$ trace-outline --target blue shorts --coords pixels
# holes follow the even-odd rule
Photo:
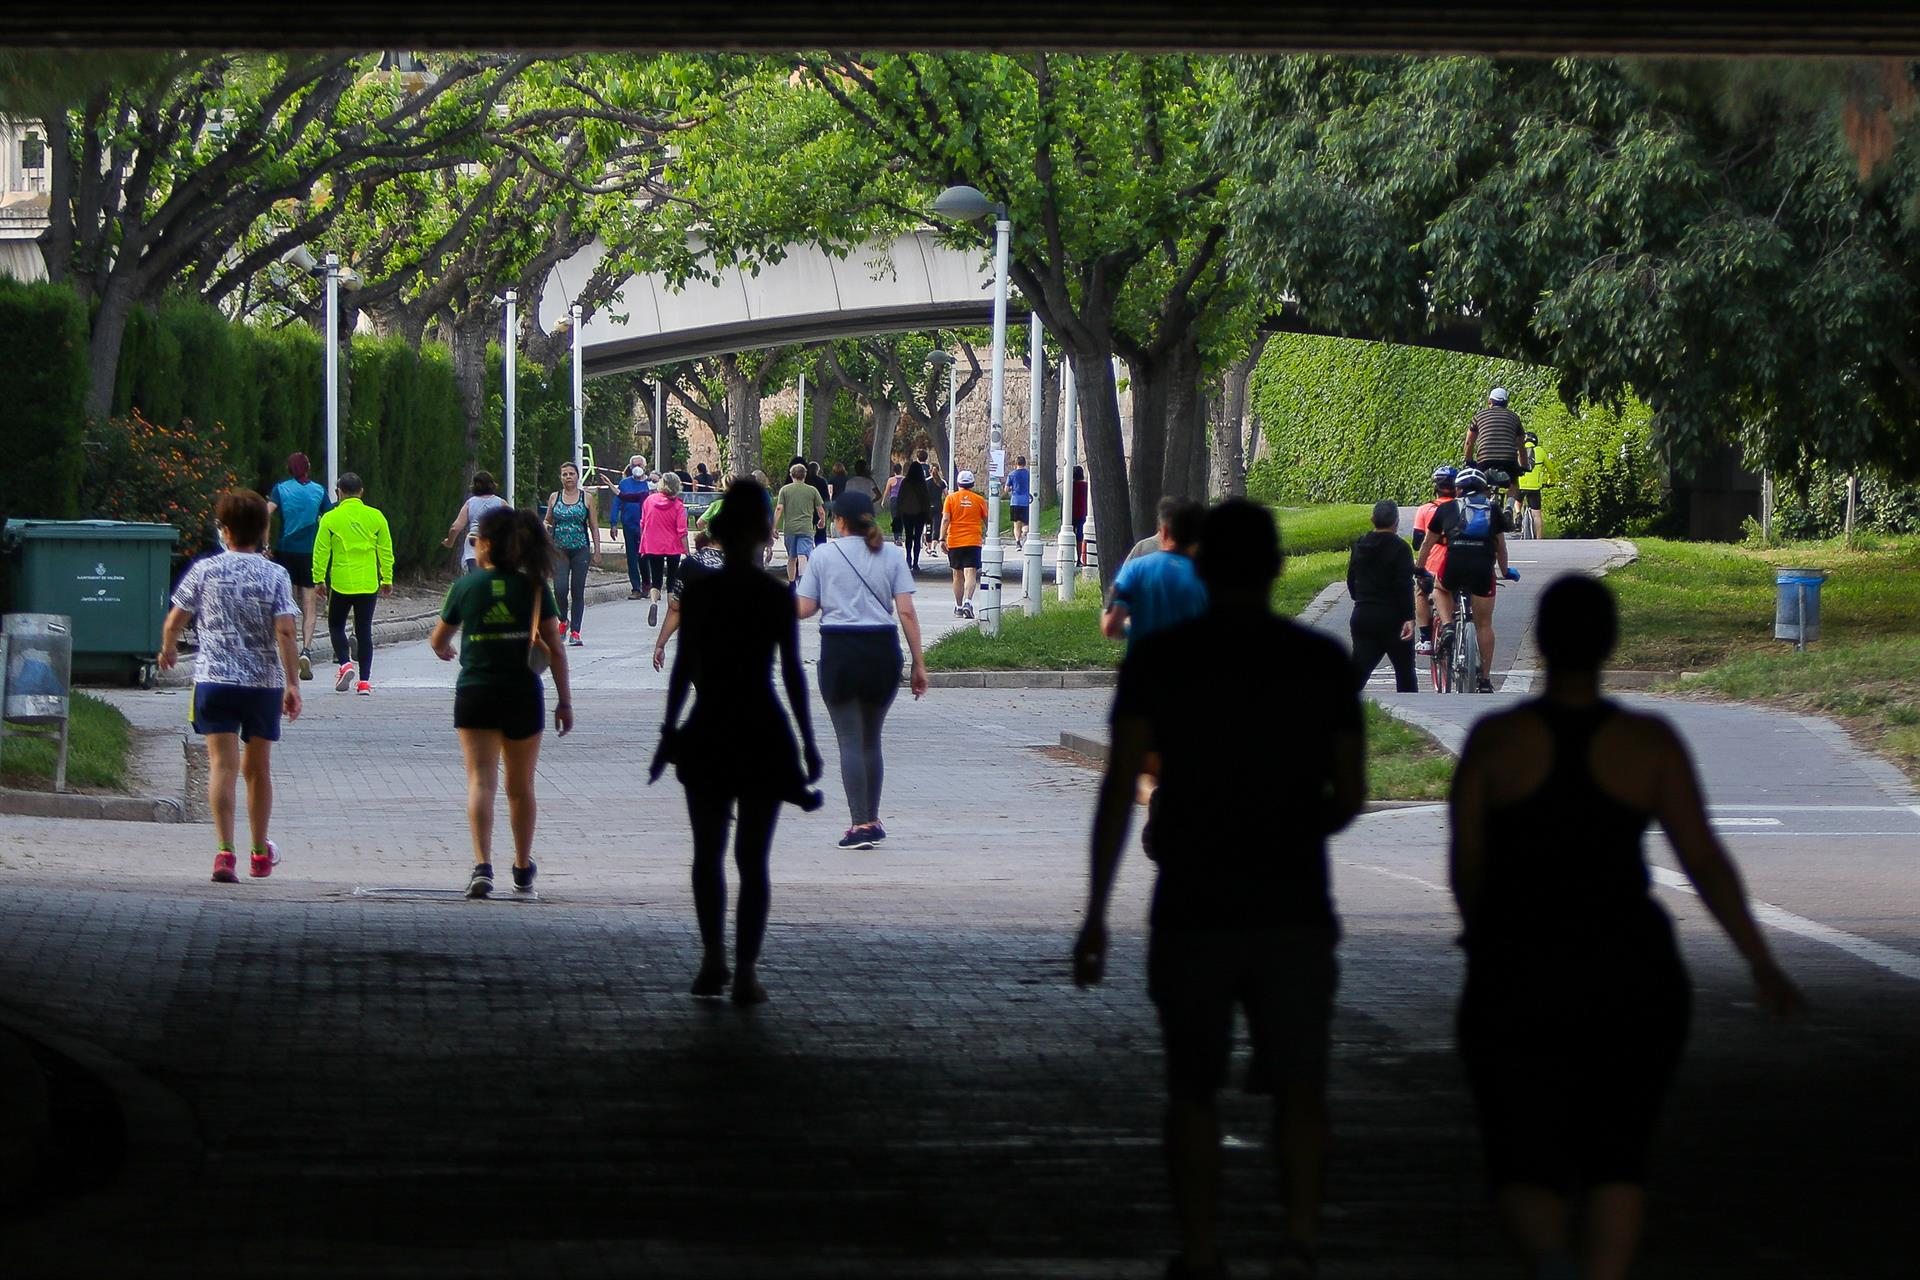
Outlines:
[[[195,732],[202,735],[237,733],[244,742],[257,738],[270,742],[279,741],[283,696],[283,689],[212,683],[197,683],[194,687],[193,702],[190,721]]]
[[[783,536],[787,555],[790,560],[802,557],[811,557],[815,550],[815,539],[807,535],[796,535],[788,534]]]

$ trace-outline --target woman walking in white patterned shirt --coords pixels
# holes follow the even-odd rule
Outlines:
[[[287,570],[260,553],[270,519],[265,499],[251,490],[235,490],[220,497],[214,514],[224,552],[195,562],[180,579],[165,623],[158,664],[163,671],[176,665],[179,639],[189,624],[195,624],[198,638],[191,724],[208,741],[209,799],[219,843],[211,879],[218,883],[237,883],[234,846],[237,778],[245,775],[251,840],[250,876],[264,879],[278,861],[277,849],[267,835],[273,797],[270,764],[271,744],[279,739],[281,719],[296,720],[303,705],[297,684],[296,607]]]

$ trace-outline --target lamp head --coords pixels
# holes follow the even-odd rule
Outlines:
[[[945,350],[936,349],[928,354],[926,358],[927,363],[937,368],[943,368],[955,363],[954,357]]]
[[[946,189],[933,201],[932,210],[937,215],[957,221],[976,222],[992,216],[1004,216],[1004,208],[972,186],[958,185]]]

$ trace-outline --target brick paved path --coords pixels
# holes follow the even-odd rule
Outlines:
[[[782,818],[765,976],[775,1001],[747,1014],[685,998],[695,954],[679,793],[642,784],[660,692],[622,685],[619,654],[583,678],[582,729],[542,755],[541,902],[366,897],[356,887],[458,888],[467,859],[460,782],[443,667],[396,652],[380,697],[319,695],[280,753],[282,871],[265,884],[208,885],[209,829],[0,819],[0,1016],[125,1063],[134,1159],[104,1193],[4,1221],[8,1276],[1156,1276],[1172,1237],[1157,1149],[1159,1060],[1140,968],[1145,862],[1131,857],[1124,872],[1113,978],[1092,994],[1071,989],[1063,959],[1077,920],[1093,774],[1037,749],[1101,715],[1100,693],[937,690],[890,721],[887,850],[853,854],[830,848],[842,824],[831,757],[826,813]],[[1807,936],[1776,934],[1783,961],[1807,984],[1815,1015],[1787,1029],[1758,1021],[1739,969],[1692,899],[1669,893],[1698,986],[1696,1029],[1664,1144],[1647,1277],[1874,1277],[1912,1274],[1890,1237],[1905,1213],[1917,1132],[1907,1091],[1920,1044],[1920,984]],[[1347,925],[1333,1087],[1339,1131],[1324,1273],[1329,1277],[1493,1277],[1515,1273],[1482,1208],[1470,1119],[1449,1042],[1458,971],[1438,815],[1414,809],[1366,817],[1337,842],[1337,892]],[[1805,886],[1796,911],[1846,903],[1868,846],[1879,942],[1915,955],[1911,837],[1773,841]],[[1230,1099],[1226,1239],[1248,1273],[1270,1240],[1263,1107]],[[172,723],[185,695],[165,691],[126,699],[139,720]],[[610,655],[624,604],[602,606],[593,632]]]

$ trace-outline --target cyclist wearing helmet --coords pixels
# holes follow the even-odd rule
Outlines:
[[[1541,523],[1542,496],[1549,456],[1533,431],[1527,431],[1524,437],[1525,449],[1523,459],[1529,469],[1515,477],[1516,496],[1523,509],[1523,517],[1531,526],[1530,535],[1537,538],[1544,535]]]
[[[1466,591],[1473,599],[1474,620],[1484,667],[1490,667],[1494,653],[1494,575],[1497,568],[1501,576],[1516,581],[1518,576],[1508,565],[1505,537],[1508,527],[1504,513],[1492,503],[1487,478],[1476,469],[1466,469],[1456,477],[1457,500],[1440,509],[1419,557],[1418,567],[1424,568],[1438,544],[1448,553],[1438,579],[1443,590],[1435,597],[1443,628],[1454,623],[1454,591]],[[1478,692],[1493,691],[1486,669],[1479,675]]]
[[[1490,391],[1487,405],[1473,416],[1462,453],[1479,472],[1499,471],[1506,475],[1509,483],[1520,474],[1519,455],[1523,428],[1520,420],[1509,406],[1507,389],[1496,387]]]
[[[1443,571],[1445,562],[1445,547],[1439,547],[1433,553],[1432,567],[1416,572],[1415,612],[1419,638],[1415,650],[1420,656],[1433,653],[1432,596],[1435,576]],[[1434,487],[1434,499],[1419,507],[1414,518],[1412,545],[1417,553],[1429,539],[1432,523],[1440,507],[1455,500],[1456,469],[1447,464],[1435,469],[1431,476]]]

